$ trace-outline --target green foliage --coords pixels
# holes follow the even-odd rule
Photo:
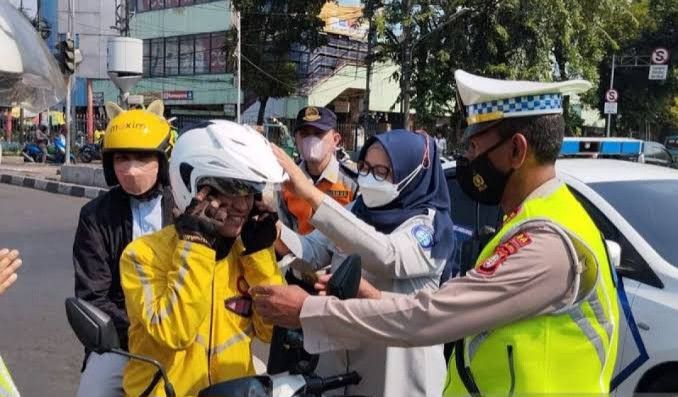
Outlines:
[[[677,120],[673,118],[672,111],[678,91],[678,71],[675,67],[676,54],[678,54],[678,0],[642,0],[634,3],[633,8],[641,25],[635,34],[626,36],[616,54],[645,56],[645,62],[655,47],[668,47],[672,57],[666,81],[648,81],[648,67],[628,68],[620,67],[615,70],[614,88],[621,94],[618,103],[619,115],[613,118],[613,129],[617,134],[624,135],[634,132],[643,132],[649,123],[653,131],[661,131],[664,135],[678,127]],[[608,87],[610,75],[610,58],[598,66],[601,80],[606,82],[597,92],[597,104],[602,110],[604,93]]]
[[[325,23],[318,17],[325,0],[291,0],[281,1],[259,0],[234,0],[233,4],[236,10],[241,12],[242,50],[243,87],[256,95],[264,107],[268,98],[278,98],[294,94],[298,85],[295,65],[289,58],[290,50],[295,46],[312,50],[324,44],[324,37],[321,33]],[[236,42],[236,32],[234,28],[230,33],[232,42]],[[264,109],[261,109],[259,124],[263,122]]]
[[[403,13],[402,2],[392,2],[385,6],[378,26],[381,39],[381,57],[402,64],[402,47],[392,32],[404,26],[412,26],[413,42],[421,41],[414,47],[412,78],[414,93],[412,104],[418,116],[426,118],[454,111],[450,99],[455,97],[454,70],[460,69],[490,77],[513,79],[529,79],[545,81],[557,81],[574,78],[583,78],[599,84],[599,64],[611,50],[620,46],[620,42],[633,35],[639,23],[632,4],[625,1],[613,0],[446,0],[415,1],[411,12]],[[461,8],[467,8],[469,12],[457,20],[446,24],[447,19]],[[585,102],[596,103],[595,89],[584,98]]]

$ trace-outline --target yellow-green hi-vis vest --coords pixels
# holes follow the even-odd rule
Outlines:
[[[615,283],[602,236],[592,220],[566,186],[562,184],[549,194],[527,200],[512,219],[508,219],[497,234],[482,251],[477,261],[476,268],[495,253],[495,249],[526,227],[547,224],[563,236],[569,247],[570,254],[577,258],[575,269],[574,292],[568,305],[556,312],[529,318],[469,337],[456,345],[464,347],[458,358],[452,353],[444,397],[468,396],[474,393],[465,386],[475,384],[475,393],[485,397],[528,396],[608,396],[617,350],[619,315]],[[464,363],[458,369],[457,362]]]
[[[13,382],[8,370],[1,356],[0,357],[0,397],[19,397],[20,395],[16,387]]]

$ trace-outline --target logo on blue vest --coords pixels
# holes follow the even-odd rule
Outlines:
[[[434,241],[433,237],[434,231],[430,226],[418,224],[412,228],[411,233],[417,241],[422,248],[426,249],[430,249],[434,245]]]

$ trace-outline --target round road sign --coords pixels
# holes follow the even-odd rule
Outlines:
[[[606,91],[605,98],[606,102],[617,102],[619,96],[617,91],[614,89],[610,89]]]
[[[669,51],[665,48],[660,47],[654,49],[651,55],[651,60],[652,64],[659,64],[657,65],[667,64],[669,61]]]

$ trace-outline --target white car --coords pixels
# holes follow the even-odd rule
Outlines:
[[[630,396],[636,393],[678,392],[678,290],[678,170],[634,162],[603,159],[560,159],[556,165],[558,176],[567,184],[589,213],[607,240],[611,259],[621,277],[628,303],[628,322],[622,310],[624,303],[620,298],[620,334],[617,365],[613,385],[616,396]],[[445,171],[452,200],[452,215],[459,240],[469,240],[475,226],[475,204],[462,193],[456,180],[454,164],[446,164]],[[497,207],[480,206],[478,227],[486,229],[497,225],[501,215]],[[461,248],[457,254],[458,263],[467,265],[474,258],[468,258],[470,250]]]

